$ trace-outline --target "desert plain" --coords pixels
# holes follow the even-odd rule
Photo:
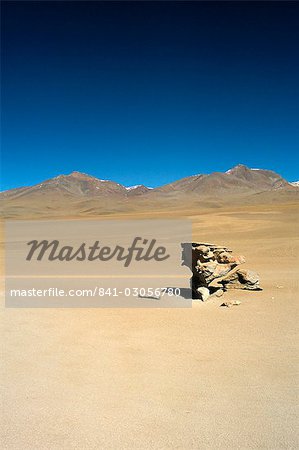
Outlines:
[[[216,208],[185,207],[116,214],[114,218],[175,217],[188,217],[192,219],[194,241],[220,243],[228,246],[235,252],[246,256],[246,267],[259,272],[263,291],[257,292],[235,290],[227,292],[222,298],[211,297],[207,302],[194,301],[192,308],[181,309],[93,308],[21,309],[5,308],[3,294],[1,314],[2,374],[2,449],[72,449],[296,449],[299,443],[296,432],[298,393],[298,336],[297,332],[298,292],[298,202],[291,199],[257,204],[234,204]],[[241,304],[231,308],[219,307],[224,300],[239,300]],[[2,291],[4,295],[3,243],[2,245]]]

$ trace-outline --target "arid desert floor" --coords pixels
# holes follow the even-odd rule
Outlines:
[[[291,203],[259,205],[200,211],[189,209],[170,212],[173,217],[187,216],[193,219],[193,241],[213,242],[226,245],[247,258],[246,267],[259,272],[263,292],[231,291],[221,298],[212,298],[205,303],[196,301],[191,309],[5,309],[1,310],[2,376],[2,448],[19,450],[72,449],[296,449],[299,444],[296,434],[296,416],[298,368],[298,343],[297,326],[299,233],[298,228],[298,205]],[[241,305],[230,308],[219,307],[222,301],[241,300]],[[149,217],[166,217],[167,211],[147,213]]]

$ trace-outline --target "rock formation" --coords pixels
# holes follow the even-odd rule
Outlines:
[[[182,246],[182,264],[188,266],[192,272],[191,282],[192,294],[192,299],[200,299],[205,302],[211,295],[215,294],[219,298],[226,290],[233,289],[260,290],[259,282],[259,276],[253,271],[240,268],[239,266],[245,262],[244,256],[240,255],[234,255],[231,250],[224,246],[220,246],[208,243],[184,243]]]

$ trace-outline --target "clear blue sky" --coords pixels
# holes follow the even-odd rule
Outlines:
[[[76,170],[129,185],[141,183],[156,186],[193,174],[225,170],[239,163],[254,167],[274,169],[289,180],[299,180],[298,161],[299,137],[299,2],[138,2],[20,2],[2,2],[2,161],[3,189],[33,184],[54,176]]]

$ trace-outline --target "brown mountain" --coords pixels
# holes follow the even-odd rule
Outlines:
[[[161,193],[181,192],[198,194],[205,197],[210,197],[228,194],[233,195],[237,195],[254,193],[285,188],[292,189],[289,183],[279,175],[272,171],[259,169],[251,169],[243,165],[239,165],[224,173],[216,172],[206,175],[201,174],[185,178],[166,185],[158,189]]]
[[[58,176],[31,187],[26,187],[3,192],[1,195],[6,198],[34,197],[45,197],[49,195],[54,196],[79,197],[116,196],[121,197],[126,196],[127,192],[125,187],[115,182],[107,180],[101,180],[97,178],[80,172],[75,171],[68,175],[60,175]]]
[[[119,211],[172,208],[183,204],[196,205],[217,205],[238,200],[247,203],[253,201],[266,202],[278,199],[284,199],[288,196],[298,197],[299,191],[298,187],[289,183],[279,175],[272,171],[259,169],[250,169],[243,165],[239,165],[224,173],[216,172],[206,175],[202,174],[187,177],[157,188],[151,189],[143,185],[126,187],[114,181],[102,180],[92,176],[78,172],[73,172],[68,175],[61,175],[33,186],[14,189],[0,193],[0,199],[5,217],[53,215],[64,215],[67,210],[70,215],[97,215],[105,213],[113,213]]]

